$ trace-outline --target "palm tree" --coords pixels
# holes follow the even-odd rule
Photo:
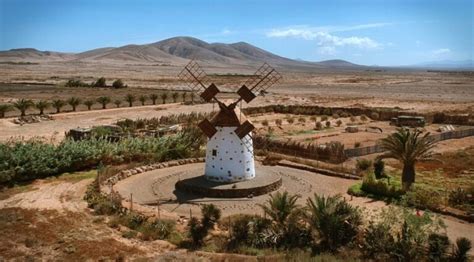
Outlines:
[[[13,106],[19,110],[20,110],[21,114],[22,117],[26,115],[26,110],[34,105],[35,104],[31,101],[33,100],[25,99],[19,99],[13,103]]]
[[[302,210],[296,202],[300,196],[298,195],[291,195],[286,191],[282,193],[278,192],[274,195],[271,194],[270,197],[265,205],[259,205],[263,210],[266,215],[268,215],[273,222],[273,226],[272,235],[278,245],[282,244],[283,245],[292,246],[297,242],[301,232],[300,226],[298,226],[300,214],[302,213]]]
[[[35,107],[40,111],[40,115],[43,115],[44,114],[44,110],[50,107],[50,103],[49,102],[44,100],[41,100],[35,103]]]
[[[52,101],[52,106],[56,109],[56,113],[60,113],[62,107],[63,107],[67,104],[63,101],[64,100],[56,99]]]
[[[161,94],[161,98],[163,102],[163,104],[166,104],[166,101],[168,97],[168,93],[165,92]]]
[[[117,108],[120,108],[120,106],[122,103],[122,101],[117,99],[117,100],[114,101],[114,105],[115,104]]]
[[[132,107],[133,106],[133,102],[137,99],[136,98],[135,96],[131,94],[127,94],[125,97],[125,102],[126,100],[129,104],[129,107]]]
[[[86,100],[82,103],[87,106],[88,110],[91,110],[91,108],[95,103],[95,101],[91,99],[87,99],[89,100]]]
[[[12,110],[12,106],[9,104],[0,104],[0,118],[4,118],[6,113],[7,112]]]
[[[97,102],[101,104],[102,105],[102,109],[106,109],[107,105],[108,104],[112,101],[111,100],[109,97],[105,96],[100,96],[102,97],[97,98]]]
[[[67,102],[72,108],[73,111],[76,111],[76,107],[81,103],[81,99],[76,97],[72,97],[68,99]]]
[[[152,104],[155,105],[156,105],[156,100],[158,99],[158,95],[156,94],[151,94],[149,97],[151,101],[152,99]]]
[[[403,164],[402,177],[402,184],[403,190],[408,191],[413,183],[415,182],[415,166],[416,162],[430,159],[431,154],[431,150],[434,146],[435,142],[429,137],[429,133],[422,135],[422,131],[418,130],[410,131],[409,129],[399,128],[396,132],[381,140],[381,145],[387,152],[378,157],[378,159],[391,158],[398,160]]]
[[[315,194],[314,199],[308,198],[307,201],[307,210],[310,212],[306,214],[307,221],[316,234],[318,239],[320,239],[322,247],[334,251],[340,246],[347,244],[355,238],[362,223],[362,217],[358,208],[352,206],[342,199],[340,195],[326,197]]]
[[[195,94],[196,93],[192,92],[190,94],[191,99],[191,103],[194,104]]]
[[[179,93],[177,92],[173,92],[172,95],[173,102],[176,103],[177,101],[178,96],[179,98]]]
[[[139,101],[140,101],[142,106],[144,106],[146,101],[148,97],[144,95],[142,95],[139,97]]]
[[[187,94],[188,93],[184,92],[183,91],[182,96],[183,104],[186,100]]]

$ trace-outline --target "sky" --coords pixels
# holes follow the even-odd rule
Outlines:
[[[313,61],[341,59],[364,65],[411,65],[431,61],[458,60],[472,60],[474,51],[474,0],[372,0],[368,1],[354,0],[301,1],[237,0],[230,1],[190,0],[160,1],[152,0],[0,0],[0,51],[15,48],[35,48],[41,50],[68,52],[79,52],[102,47],[115,47],[131,44],[146,44],[177,36],[192,36],[208,42],[229,43],[243,41],[285,57]]]

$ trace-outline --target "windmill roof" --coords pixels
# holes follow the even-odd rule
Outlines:
[[[231,109],[220,109],[218,113],[212,118],[210,122],[215,126],[220,126],[224,127],[233,126],[239,126],[247,120],[246,116],[236,107],[237,108]]]

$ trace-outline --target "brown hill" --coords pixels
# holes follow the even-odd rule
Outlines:
[[[153,64],[160,63],[174,65],[182,65],[191,59],[195,59],[204,63],[221,67],[225,67],[238,65],[243,66],[258,64],[263,62],[267,62],[277,67],[297,70],[304,69],[327,68],[341,67],[342,68],[356,68],[360,66],[341,60],[337,60],[325,61],[320,63],[289,59],[272,53],[244,42],[228,44],[222,43],[210,43],[191,37],[174,37],[153,43],[142,45],[128,45],[116,48],[110,47],[95,49],[80,53],[75,54],[45,51],[41,51],[34,49],[14,49],[7,51],[0,51],[0,62],[13,61],[38,62],[65,61],[92,62],[130,64]]]

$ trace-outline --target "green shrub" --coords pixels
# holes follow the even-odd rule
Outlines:
[[[266,219],[256,215],[238,215],[233,221],[231,225],[230,232],[231,240],[229,244],[231,250],[241,245],[246,245],[252,247],[260,248],[268,245],[267,240],[265,236],[265,232],[270,228],[271,222],[269,219]]]
[[[367,159],[357,159],[356,162],[356,167],[358,171],[365,171],[369,170],[372,165],[372,161]]]
[[[449,239],[445,234],[444,234],[433,233],[429,235],[428,240],[428,257],[430,261],[446,261],[447,259],[447,251],[450,244]]]
[[[188,223],[190,237],[195,248],[203,244],[203,240],[207,235],[209,230],[213,228],[215,224],[220,218],[221,212],[215,205],[211,204],[206,204],[201,207],[201,211],[203,218],[200,220],[193,216]]]
[[[316,234],[317,238],[315,239],[319,242],[318,246],[324,250],[329,250],[334,251],[343,246],[351,242],[355,238],[359,231],[362,223],[362,216],[359,209],[350,205],[339,195],[326,197],[315,194],[313,199],[308,198],[307,203],[308,217],[308,221],[311,228]]]
[[[365,258],[369,258],[376,259],[380,261],[389,258],[389,254],[394,248],[395,243],[395,239],[391,233],[391,225],[388,225],[382,222],[377,222],[371,221],[365,230],[361,245],[361,250]]]
[[[461,262],[465,262],[469,261],[469,259],[468,254],[472,247],[472,244],[470,240],[464,237],[463,237],[456,239],[456,244],[454,248],[453,253],[450,259],[452,261]]]
[[[384,170],[385,164],[383,160],[379,159],[377,159],[373,164],[374,172],[376,179],[381,179],[384,175]]]
[[[96,87],[106,87],[106,79],[103,77],[101,77],[91,86]]]
[[[115,164],[136,161],[165,161],[193,156],[199,149],[203,142],[201,133],[190,129],[186,129],[175,135],[158,138],[124,138],[117,142],[111,142],[106,139],[94,139],[75,141],[68,138],[56,145],[41,141],[37,139],[12,141],[0,143],[0,179],[3,183],[24,181],[56,175],[61,173],[79,171],[96,167],[99,163],[108,164]]]
[[[67,87],[87,87],[90,85],[86,83],[85,83],[80,80],[76,80],[70,79],[72,80],[68,80],[68,82],[64,85]]]
[[[409,191],[404,195],[403,200],[407,205],[415,207],[421,209],[438,210],[440,206],[443,201],[442,196],[439,192],[421,187],[416,187]]]
[[[118,79],[114,81],[112,85],[112,87],[117,89],[122,88],[128,87],[123,83],[124,82],[120,79]]]
[[[176,222],[172,220],[167,220],[157,219],[151,222],[147,222],[143,224],[139,227],[138,231],[142,233],[141,239],[145,240],[154,240],[161,239],[161,240],[169,238],[171,235],[175,230]]]
[[[362,184],[361,190],[368,194],[378,197],[399,198],[403,193],[399,185],[395,184],[390,184],[391,176],[383,179],[376,179],[374,173],[369,172],[364,176]]]
[[[336,124],[338,127],[342,125],[343,122],[339,119],[336,123]]]

